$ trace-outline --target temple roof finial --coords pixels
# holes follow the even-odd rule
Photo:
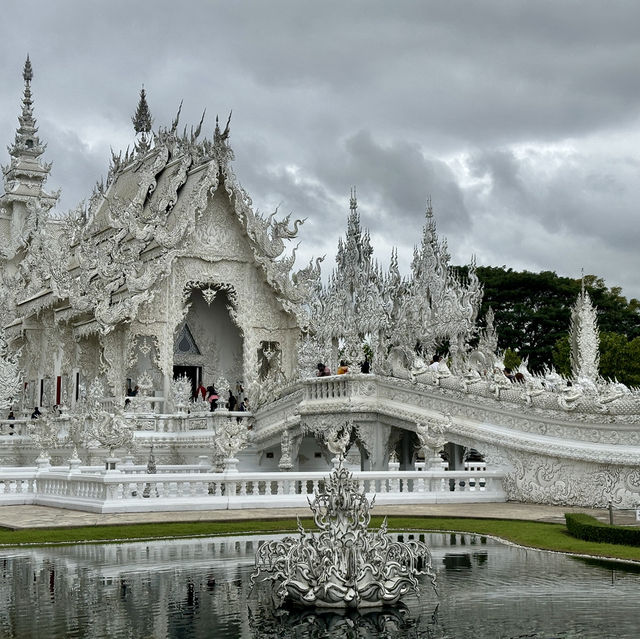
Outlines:
[[[24,67],[23,72],[23,77],[26,83],[28,83],[32,80],[33,76],[32,66],[30,60],[28,53],[27,56]]]
[[[147,134],[151,131],[152,123],[151,113],[146,98],[146,92],[143,85],[140,91],[140,96],[136,111],[132,119],[132,121],[136,134]]]
[[[350,197],[350,210],[354,213],[357,209],[357,203],[356,188],[354,185],[352,188],[351,186]]]
[[[226,124],[224,131],[220,132],[219,119],[217,114],[216,117],[216,122],[214,134],[214,139],[220,142],[222,142],[228,139],[230,134],[230,123],[232,116],[232,111],[230,111]]]
[[[140,91],[139,101],[134,115],[131,120],[136,134],[139,137],[135,145],[137,153],[146,153],[150,147],[150,141],[149,136],[152,126],[152,118],[146,97],[146,92],[143,85]]]
[[[16,131],[13,143],[8,148],[11,159],[9,166],[3,167],[4,193],[0,207],[12,211],[21,218],[21,225],[26,224],[24,211],[19,207],[14,210],[13,204],[18,202],[22,205],[27,202],[35,203],[37,211],[46,212],[54,206],[59,196],[59,192],[49,193],[43,190],[51,168],[51,164],[41,162],[40,157],[45,151],[46,145],[39,138],[36,120],[34,116],[31,83],[33,76],[33,70],[29,55],[27,55],[23,69],[24,86],[21,111],[18,117],[19,125]],[[21,240],[24,245],[28,238],[25,236]]]
[[[17,160],[19,158],[37,158],[44,152],[46,145],[41,142],[37,135],[37,131],[36,120],[33,114],[33,102],[30,84],[33,77],[33,70],[28,54],[23,69],[23,78],[25,82],[22,103],[21,113],[18,117],[20,125],[16,132],[14,143],[9,148],[10,155]]]
[[[432,218],[433,216],[433,212],[431,195],[430,194],[427,198],[426,205],[426,214],[427,218]]]

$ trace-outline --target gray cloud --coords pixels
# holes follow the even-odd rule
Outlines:
[[[198,0],[179,6],[168,0],[96,3],[67,0],[33,2],[27,12],[22,1],[5,0],[0,8],[0,134],[7,144],[13,138],[21,95],[21,67],[27,50],[33,59],[35,105],[42,138],[50,142],[45,158],[54,162],[50,186],[63,188],[62,209],[88,196],[96,179],[106,171],[110,145],[117,149],[133,142],[130,120],[141,84],[145,84],[156,125],[169,123],[184,97],[183,122],[196,122],[206,106],[208,132],[212,131],[215,114],[234,110],[232,134],[238,176],[261,210],[280,209],[307,218],[298,255],[333,254],[347,215],[349,186],[357,184],[363,224],[371,228],[377,255],[384,261],[392,244],[399,246],[405,266],[422,227],[425,199],[431,194],[440,226],[456,261],[467,261],[474,252],[480,261],[578,275],[580,267],[605,276],[610,285],[622,284],[626,294],[640,296],[636,257],[640,110],[640,85],[637,81],[639,4],[631,2],[568,1],[409,2],[390,5],[382,0],[311,3],[289,0],[217,2]]]

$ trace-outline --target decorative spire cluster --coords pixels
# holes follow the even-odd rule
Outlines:
[[[399,272],[397,250],[392,251],[390,266],[385,274],[374,259],[369,234],[361,229],[355,189],[351,189],[346,237],[339,240],[335,271],[330,277],[328,286],[318,293],[318,298],[313,305],[312,332],[319,349],[319,361],[323,361],[322,345],[337,344],[340,357],[354,364],[364,359],[363,347],[365,343],[384,360],[392,347],[400,347],[408,356],[415,355],[416,343],[425,355],[432,355],[435,348],[446,344],[453,358],[464,353],[475,330],[475,321],[482,295],[482,288],[471,263],[468,281],[462,282],[451,272],[446,242],[438,240],[431,202],[427,203],[426,220],[420,247],[415,249],[410,278],[403,278]]]

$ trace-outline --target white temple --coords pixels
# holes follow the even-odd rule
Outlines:
[[[506,497],[540,502],[602,505],[610,500],[635,505],[640,484],[640,392],[599,378],[597,366],[597,321],[587,294],[581,295],[571,319],[573,384],[554,373],[533,376],[523,365],[521,384],[504,376],[491,312],[482,331],[475,325],[483,291],[471,263],[468,280],[462,281],[451,270],[446,243],[438,239],[432,206],[427,206],[425,225],[408,275],[401,275],[395,251],[386,271],[374,259],[369,234],[361,228],[354,190],[351,195],[345,238],[339,242],[335,270],[323,285],[319,259],[294,272],[295,252],[286,253],[287,241],[295,238],[302,221],[259,215],[233,173],[229,121],[207,138],[201,123],[179,134],[179,111],[171,126],[154,131],[144,89],[133,119],[136,140],[133,151],[112,155],[107,179],[97,185],[87,203],[65,214],[53,213],[59,195],[44,188],[52,166],[42,160],[45,148],[38,135],[31,91],[32,67],[26,58],[22,107],[8,166],[3,167],[4,193],[0,198],[0,229],[4,237],[0,258],[0,313],[6,345],[0,352],[0,398],[17,419],[0,421],[0,464],[8,467],[29,466],[38,455],[41,468],[67,465],[64,472],[129,452],[129,468],[146,463],[151,448],[161,467],[212,464],[214,470],[313,472],[330,468],[329,436],[349,431],[347,461],[354,470],[413,472],[426,463],[433,473],[445,442],[449,473],[469,471],[472,450],[484,458],[483,490],[490,472],[500,473]],[[443,493],[470,489],[470,480],[455,478],[437,483]],[[335,372],[341,359],[350,365],[347,375],[315,377],[318,362]],[[220,398],[215,412],[195,389],[214,385]],[[228,390],[249,403],[247,412],[227,411]],[[156,496],[147,482],[136,495]],[[439,365],[428,365],[435,353],[444,355]],[[36,406],[41,418],[29,419]],[[370,372],[359,372],[365,360]]]

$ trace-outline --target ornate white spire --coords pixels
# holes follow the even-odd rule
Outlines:
[[[18,118],[20,124],[16,132],[14,142],[9,148],[11,159],[10,165],[3,168],[5,188],[6,193],[26,197],[44,195],[45,199],[51,198],[48,209],[55,203],[57,196],[50,196],[42,191],[42,186],[46,181],[51,168],[51,164],[41,164],[38,159],[43,153],[46,147],[40,140],[37,134],[38,130],[33,112],[33,102],[31,90],[31,82],[33,78],[33,71],[29,56],[27,56],[23,71],[23,77],[25,84],[23,96],[21,113]]]
[[[599,334],[597,322],[597,312],[591,301],[588,293],[584,287],[584,277],[581,292],[571,312],[570,332],[571,362],[572,372],[575,379],[585,378],[594,381],[599,377]]]
[[[51,163],[41,163],[40,158],[46,147],[40,140],[37,134],[37,127],[33,112],[33,102],[31,90],[31,82],[33,78],[33,69],[28,55],[23,69],[24,89],[21,112],[18,117],[19,123],[13,144],[9,148],[11,160],[8,166],[2,166],[5,193],[0,197],[0,214],[11,220],[9,233],[0,249],[0,254],[6,259],[12,259],[20,248],[27,245],[36,229],[43,226],[41,222],[47,217],[48,211],[56,204],[60,192],[48,193],[43,188],[51,169]]]
[[[20,126],[16,132],[14,143],[8,150],[13,158],[30,157],[37,158],[44,152],[46,145],[42,144],[37,135],[36,121],[33,115],[33,104],[31,92],[31,81],[33,78],[33,72],[31,63],[28,54],[27,56],[23,71],[23,78],[25,82],[22,105],[22,111],[19,117]]]

